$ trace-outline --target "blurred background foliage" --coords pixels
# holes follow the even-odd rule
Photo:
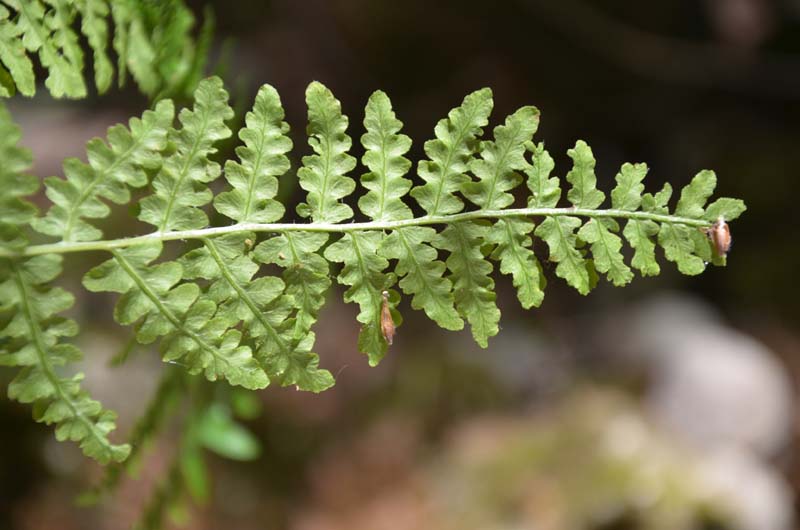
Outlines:
[[[744,198],[749,211],[731,227],[735,242],[726,268],[712,268],[699,277],[683,277],[669,265],[657,279],[639,279],[623,291],[604,285],[585,299],[560,282],[545,262],[551,285],[542,308],[524,313],[505,277],[498,284],[503,330],[483,352],[463,333],[444,332],[403,304],[404,322],[385,362],[373,370],[356,351],[355,307],[342,305],[339,291],[333,292],[316,329],[321,363],[336,375],[337,387],[318,396],[274,387],[254,395],[185,378],[148,348],[129,346],[129,337],[111,319],[112,297],[83,294],[75,310],[84,327],[86,385],[109,407],[120,411],[120,431],[128,434],[162,376],[174,382],[176,420],[165,422],[160,437],[141,452],[133,479],[120,475],[118,493],[92,507],[76,507],[76,495],[102,480],[103,473],[68,444],[56,444],[49,429],[30,421],[28,407],[0,400],[0,529],[124,529],[179,490],[189,502],[171,507],[171,519],[193,529],[505,529],[720,528],[778,530],[795,528],[800,473],[794,392],[800,371],[800,309],[794,276],[800,265],[793,192],[800,160],[800,2],[796,0],[577,0],[431,1],[310,0],[189,2],[199,24],[208,5],[216,25],[208,64],[225,78],[240,122],[260,83],[272,83],[281,93],[294,139],[293,168],[306,153],[304,89],[311,80],[323,81],[341,99],[354,139],[360,135],[364,104],[373,89],[386,90],[414,143],[410,157],[418,160],[436,122],[468,92],[489,85],[496,95],[492,126],[521,105],[534,104],[543,112],[539,134],[556,159],[558,176],[566,173],[566,150],[580,137],[592,145],[598,160],[598,188],[608,190],[622,161],[645,161],[649,164],[648,190],[684,185],[699,169],[714,168],[720,179],[718,194]],[[131,87],[79,102],[54,101],[44,94],[9,102],[41,177],[61,173],[61,159],[84,154],[83,143],[150,104]],[[67,256],[64,281],[77,294],[81,275],[103,256]],[[110,237],[145,229],[118,215],[105,233]],[[295,205],[302,197],[292,174],[281,181],[282,200]],[[109,364],[122,351],[128,360],[121,368]]]

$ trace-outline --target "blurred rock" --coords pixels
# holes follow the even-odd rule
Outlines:
[[[724,324],[711,308],[697,299],[676,295],[656,297],[636,307],[625,316],[625,336],[618,342],[628,357],[637,356],[646,362],[652,385],[647,394],[647,400],[655,415],[686,440],[701,449],[711,450],[731,446],[748,449],[764,457],[775,456],[789,441],[793,419],[793,392],[787,372],[769,349],[752,338]]]
[[[699,467],[699,472],[704,478],[710,494],[727,499],[728,508],[735,516],[737,527],[743,530],[780,530],[794,528],[792,515],[793,495],[791,490],[775,470],[767,465],[750,451],[732,449],[720,450],[706,454]]]
[[[696,455],[676,447],[644,414],[636,402],[616,389],[583,386],[559,404],[531,415],[488,415],[467,420],[451,428],[442,443],[426,448],[417,441],[419,425],[402,418],[385,418],[357,438],[326,453],[314,466],[313,493],[308,504],[298,509],[289,527],[295,530],[406,530],[431,527],[440,530],[543,530],[625,528],[652,530],[690,530],[711,525],[715,528],[736,528],[726,501],[730,499],[722,488],[710,489]]]
[[[744,530],[776,530],[792,528],[793,498],[790,488],[779,471],[769,461],[787,447],[791,436],[794,414],[792,386],[787,372],[768,348],[752,338],[724,324],[712,308],[696,298],[672,294],[657,297],[610,318],[602,324],[608,332],[604,335],[605,346],[618,354],[623,361],[643,368],[650,383],[643,398],[652,416],[679,439],[704,455],[703,472],[714,486],[731,498]]]

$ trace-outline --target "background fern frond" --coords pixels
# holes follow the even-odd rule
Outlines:
[[[112,46],[118,57],[118,77],[120,86],[124,84],[129,69],[142,92],[151,96],[172,94],[193,88],[193,80],[205,54],[203,36],[196,46],[190,35],[196,20],[191,11],[179,0],[160,2],[140,2],[132,0],[4,0],[0,7],[0,69],[6,74],[0,83],[0,96],[12,96],[16,90],[26,96],[33,96],[37,90],[32,56],[36,56],[48,74],[44,83],[53,97],[81,98],[87,96],[87,85],[83,76],[85,59],[79,40],[81,34],[86,38],[93,56],[95,86],[101,94],[111,87],[114,70],[109,52]],[[79,18],[80,32],[76,31],[76,22]]]
[[[81,31],[86,37],[93,53],[94,79],[98,92],[103,93],[110,87],[113,77],[114,70],[113,65],[106,52],[110,30],[107,18],[110,12],[108,4],[103,0],[76,0],[75,5],[81,17]]]
[[[37,421],[56,425],[56,439],[77,441],[86,455],[103,463],[125,460],[130,450],[129,445],[115,445],[108,441],[108,435],[115,427],[116,414],[105,409],[79,387],[83,375],[63,376],[57,372],[64,366],[80,360],[83,354],[74,345],[62,342],[62,338],[74,336],[79,331],[74,321],[55,316],[73,305],[74,297],[60,288],[52,288],[46,285],[61,273],[61,256],[36,256],[23,262],[2,264],[10,273],[0,284],[1,307],[5,323],[0,334],[12,340],[0,357],[0,364],[23,367],[9,386],[9,398],[34,405],[34,416]]]
[[[39,187],[38,179],[31,175],[26,174],[32,163],[32,158],[29,151],[18,146],[21,135],[20,129],[13,121],[4,104],[0,101],[0,158],[3,162],[0,166],[0,187],[3,191],[0,195],[0,244],[6,247],[23,246],[28,243],[21,230],[36,217],[37,210],[25,197],[34,193]]]

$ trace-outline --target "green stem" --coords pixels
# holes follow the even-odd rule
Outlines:
[[[343,233],[378,230],[384,231],[402,228],[429,225],[448,225],[456,222],[486,219],[500,219],[512,217],[543,217],[572,216],[592,218],[608,218],[650,220],[659,223],[681,224],[694,227],[708,227],[712,225],[709,221],[649,212],[612,209],[605,210],[573,208],[520,208],[499,210],[478,210],[449,215],[424,217],[392,221],[374,221],[342,224],[328,223],[241,223],[225,226],[191,230],[163,232],[159,231],[140,236],[87,242],[63,242],[30,246],[20,251],[0,247],[0,257],[19,257],[58,253],[90,251],[107,251],[151,242],[206,238],[226,234],[242,232],[261,232],[274,233],[307,232]]]

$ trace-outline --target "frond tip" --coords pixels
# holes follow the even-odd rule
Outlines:
[[[492,139],[481,139],[494,103],[489,89],[476,90],[436,125],[435,138],[423,144],[427,159],[417,163],[417,177],[409,175],[411,142],[386,93],[377,91],[369,98],[363,118],[361,170],[351,153],[350,121],[330,89],[315,81],[306,89],[309,145],[296,176],[306,195],[295,209],[306,223],[282,222],[288,207],[277,199],[280,178],[290,170],[288,126],[277,90],[262,86],[240,132],[236,158],[223,163],[228,187],[215,195],[223,166],[214,160],[219,142],[233,134],[226,122],[234,115],[221,80],[212,77],[198,83],[192,108],[180,110],[176,124],[172,101],[164,100],[125,127],[113,126],[105,139],[88,143],[88,165],[73,158],[64,162],[66,179],[47,178],[45,188],[54,205],[42,218],[23,197],[36,189],[37,180],[23,175],[30,157],[15,145],[20,135],[0,106],[0,184],[10,191],[0,198],[0,311],[3,315],[0,362],[23,367],[9,392],[22,402],[50,402],[36,417],[57,424],[57,436],[79,440],[87,453],[103,461],[123,459],[128,449],[107,442],[114,416],[77,389],[78,378],[64,378],[55,369],[78,358],[77,349],[61,341],[76,332],[75,324],[55,315],[70,305],[71,296],[50,284],[60,273],[59,253],[92,250],[106,251],[108,259],[83,276],[86,289],[120,294],[113,316],[121,325],[134,326],[140,343],[159,341],[163,358],[195,374],[256,390],[273,383],[319,393],[335,383],[314,351],[314,329],[334,278],[344,289],[344,300],[357,306],[358,347],[374,366],[385,356],[403,320],[398,310],[402,296],[445,330],[461,330],[465,324],[482,347],[500,330],[494,271],[509,275],[524,309],[542,305],[547,282],[533,243],[543,241],[557,276],[585,295],[604,277],[619,287],[631,282],[635,274],[658,275],[660,252],[684,274],[699,274],[708,264],[725,265],[731,222],[746,210],[742,201],[725,197],[706,205],[717,183],[713,171],[700,171],[682,191],[673,212],[669,183],[656,193],[645,193],[646,164],[622,164],[609,195],[599,190],[594,152],[581,140],[568,153],[573,165],[562,180],[552,175],[555,163],[542,142],[534,141],[541,115],[535,107],[522,107],[493,128]],[[146,190],[138,204],[138,219],[155,227],[148,235],[101,241],[101,230],[88,222],[109,216],[111,203],[128,203],[133,188]],[[28,245],[25,226],[57,239],[52,244]],[[225,217],[229,224],[209,226],[211,220]],[[412,198],[425,214],[415,218]]]

